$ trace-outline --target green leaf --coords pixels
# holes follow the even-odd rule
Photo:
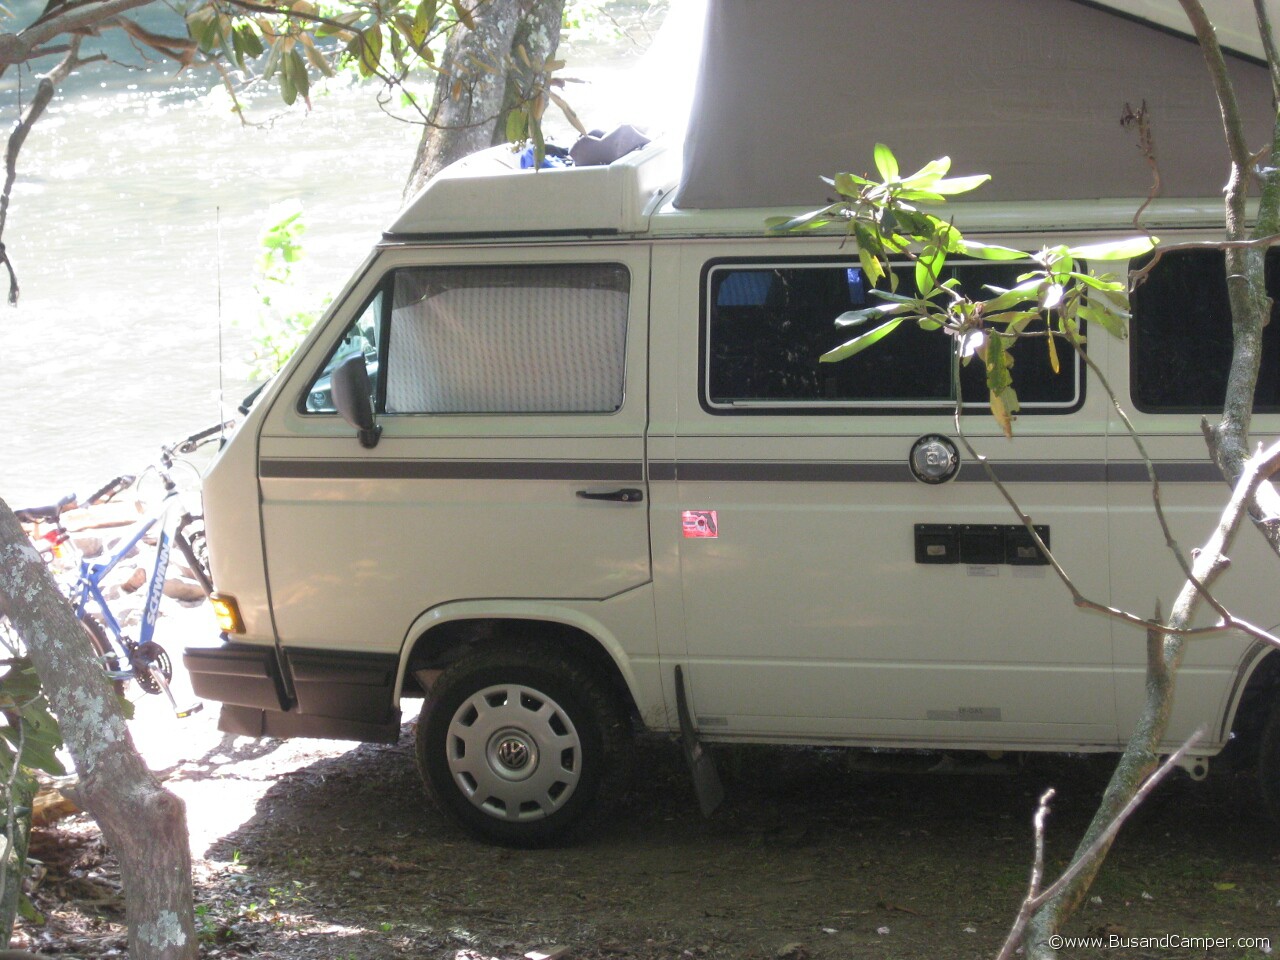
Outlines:
[[[284,48],[284,37],[279,37],[273,41],[265,64],[263,70],[263,75],[264,79],[270,79],[279,69]]]
[[[437,0],[422,0],[415,11],[410,38],[415,50],[419,52],[429,39],[436,20]]]
[[[310,80],[306,62],[295,45],[290,57],[293,63],[293,79],[299,94],[305,99],[309,97]]]
[[[519,110],[513,110],[508,113],[506,121],[505,136],[509,143],[520,143],[526,138],[528,118],[524,112]]]
[[[945,265],[946,259],[946,252],[931,245],[926,247],[917,258],[915,266],[915,278],[918,295],[922,298],[929,298],[936,291],[938,279]]]
[[[323,76],[332,77],[336,75],[332,67],[322,53],[310,42],[306,42],[309,38],[304,37],[304,52],[307,59]]]
[[[878,142],[874,148],[874,162],[881,176],[886,181],[898,178],[899,168],[897,160],[890,148],[884,144]]]
[[[1040,317],[1040,312],[1036,310],[1015,311],[1010,310],[994,313],[983,313],[983,322],[987,324],[1009,325],[1010,332],[1019,332],[1030,322]]]
[[[1012,438],[1012,420],[1019,407],[1016,395],[1012,387],[1012,379],[1009,370],[1013,359],[1007,354],[1003,336],[997,334],[988,336],[984,358],[986,369],[991,411],[1006,437]]]
[[[1004,337],[998,334],[992,334],[986,338],[985,361],[987,372],[987,385],[992,394],[999,394],[1011,386],[1012,380],[1009,370],[1011,363],[1005,344]]]
[[[964,177],[951,178],[939,180],[932,184],[929,189],[938,194],[949,196],[969,192],[991,180],[991,175],[984,174]]]
[[[217,19],[216,24],[218,43],[229,62],[236,62],[236,55],[234,44],[234,31],[231,19],[224,15],[220,14]]]
[[[949,171],[951,162],[949,157],[941,157],[928,163],[919,170],[909,176],[902,178],[902,185],[913,188],[933,190],[934,185]]]
[[[869,320],[876,319],[902,312],[907,309],[908,304],[900,303],[888,303],[854,311],[847,311],[836,317],[835,324],[839,327],[853,326],[863,324]]]
[[[1047,337],[1048,350],[1051,369],[1052,369],[1055,375],[1060,373],[1060,364],[1057,352],[1054,335],[1051,332]]]
[[[1109,293],[1126,293],[1126,283],[1115,279],[1111,274],[1099,276],[1074,272],[1069,276],[1072,280],[1098,291]]]
[[[238,28],[236,32],[246,56],[252,59],[256,59],[262,55],[265,49],[261,38],[251,25],[245,24]]]
[[[367,29],[354,35],[347,48],[349,52],[356,61],[359,73],[363,77],[367,78],[374,75],[380,63],[382,51],[383,40],[380,25],[376,24]]]
[[[848,173],[838,173],[831,183],[840,194],[853,198],[859,195],[861,187],[869,185],[870,181],[858,176]]]
[[[1109,333],[1119,339],[1126,338],[1126,327],[1124,318],[1094,301],[1090,302],[1081,304],[1078,310],[1078,316],[1085,321],[1098,324]]]
[[[1149,252],[1159,243],[1158,237],[1133,237],[1122,240],[1070,248],[1070,253],[1077,258],[1087,260],[1120,260],[1131,259]]]
[[[981,259],[1001,261],[1023,259],[1027,258],[1029,254],[1023,251],[998,245],[991,245],[967,239],[961,241],[959,245],[959,252]]]
[[[533,140],[535,152],[535,169],[541,168],[543,160],[545,157],[545,142],[540,122],[536,116],[529,118],[528,126]]]
[[[291,75],[291,57],[286,56],[281,64],[280,79],[281,96],[286,105],[293,105],[296,101],[298,92]]]
[[[768,230],[772,232],[786,232],[816,229],[829,225],[835,219],[834,215],[843,210],[843,203],[837,203],[794,217],[771,217],[766,219],[765,223]]]
[[[985,288],[995,291],[998,295],[984,302],[984,312],[998,312],[1011,309],[1035,297],[1039,288],[1042,278],[1042,274],[1036,273],[1013,288],[1005,289],[989,285]]]
[[[846,359],[859,353],[883,339],[891,333],[902,323],[905,318],[899,317],[889,321],[874,329],[851,340],[820,356],[819,361],[825,363],[836,362]]]
[[[928,306],[918,298],[913,296],[908,296],[889,291],[879,290],[874,290],[874,296],[891,302],[910,305],[921,304],[923,308]]]
[[[909,188],[898,191],[896,195],[899,199],[923,203],[940,203],[945,202],[945,198],[941,195],[924,189],[914,188]]]
[[[206,5],[197,8],[189,13],[186,18],[187,28],[190,36],[197,44],[202,53],[210,54],[219,42],[216,31],[218,12],[212,5]]]

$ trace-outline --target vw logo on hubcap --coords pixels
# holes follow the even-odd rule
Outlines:
[[[529,746],[523,741],[514,737],[508,737],[499,744],[496,752],[497,758],[504,766],[511,770],[516,771],[523,769],[530,762],[531,756]]]

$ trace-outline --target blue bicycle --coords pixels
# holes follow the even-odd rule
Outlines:
[[[178,718],[200,711],[202,703],[180,708],[170,689],[173,673],[171,656],[153,638],[169,571],[172,549],[175,544],[185,559],[187,568],[206,596],[212,591],[201,517],[186,510],[171,471],[179,463],[174,454],[187,454],[223,435],[231,425],[221,423],[162,448],[159,462],[141,475],[154,474],[164,489],[157,509],[141,518],[117,543],[110,555],[100,559],[79,558],[74,578],[70,575],[67,555],[74,552],[73,540],[63,525],[62,514],[81,505],[73,494],[47,506],[14,510],[19,520],[32,526],[32,540],[51,563],[57,575],[62,570],[61,580],[108,676],[122,695],[132,680],[147,694],[165,694]],[[146,586],[137,640],[126,632],[104,596],[104,583],[120,562],[131,555],[148,536],[154,536],[156,548]],[[84,507],[106,503],[142,478],[123,475],[112,480],[84,502]]]

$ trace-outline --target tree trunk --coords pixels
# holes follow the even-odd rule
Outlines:
[[[1090,854],[1090,848],[1159,764],[1160,748],[1172,709],[1176,675],[1186,651],[1187,637],[1152,629],[1147,636],[1148,657],[1145,706],[1091,822],[1072,859],[1072,863],[1089,857],[1089,866],[1030,918],[1023,941],[1027,958],[1041,960],[1058,956],[1048,943],[1081,904],[1109,851],[1110,843]],[[1165,623],[1172,629],[1190,628],[1205,597],[1193,579],[1209,590],[1229,565],[1228,554],[1257,486],[1249,476],[1238,482],[1217,526],[1193,561],[1190,578],[1183,586]]]
[[[196,960],[198,949],[194,926],[190,855],[184,802],[163,788],[135,750],[119,700],[95,656],[71,607],[4,500],[0,500],[0,614],[7,615],[28,649],[81,780],[75,797],[97,821],[106,841],[119,862],[125,890],[130,956],[135,960]]]
[[[524,58],[511,57],[516,44],[523,44],[532,63],[550,58],[558,43],[564,0],[488,0],[474,11],[475,30],[458,23],[449,37],[442,59],[427,123],[405,189],[406,199],[419,191],[436,173],[455,161],[504,140],[505,124],[499,126],[499,118],[505,118],[511,104],[519,101]]]
[[[523,48],[531,64],[541,64],[553,58],[558,48],[563,20],[564,0],[535,0],[532,7],[519,21],[511,45],[511,68],[507,74],[502,109],[494,124],[490,145],[495,146],[506,142],[506,118],[513,107],[536,94],[536,77],[517,53],[518,48]]]

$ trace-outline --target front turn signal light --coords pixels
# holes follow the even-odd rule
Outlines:
[[[209,596],[218,625],[223,632],[229,634],[241,634],[246,633],[235,597],[215,592]]]

